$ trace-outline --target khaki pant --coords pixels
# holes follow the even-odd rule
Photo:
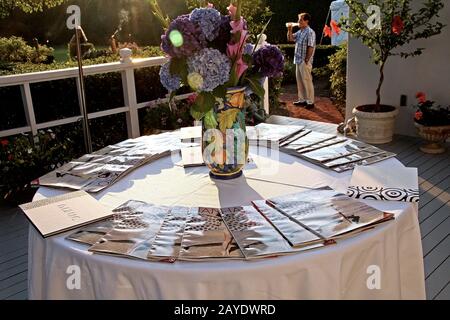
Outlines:
[[[306,64],[304,61],[300,64],[296,64],[296,76],[298,93],[298,97],[300,102],[305,102],[309,104],[314,104],[314,88],[312,78],[312,64],[310,63]]]

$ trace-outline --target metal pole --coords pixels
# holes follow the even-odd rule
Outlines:
[[[328,20],[330,16],[331,10],[331,8],[329,8],[329,9],[325,23],[326,26],[328,21]],[[321,45],[323,40],[324,32],[322,31],[321,39],[320,41],[320,45]]]
[[[76,38],[77,52],[77,56],[79,75],[79,89],[80,105],[83,118],[83,129],[85,148],[87,153],[92,153],[92,145],[90,132],[89,128],[88,115],[86,105],[86,101],[84,83],[84,78],[82,62],[81,49],[81,43],[80,38],[82,35],[82,31],[81,26],[76,26]]]

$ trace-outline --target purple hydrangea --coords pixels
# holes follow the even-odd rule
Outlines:
[[[229,58],[216,49],[209,48],[205,48],[188,59],[188,72],[191,73],[195,72],[201,75],[203,79],[203,83],[199,90],[200,91],[205,91],[210,92],[220,85],[225,84],[229,79],[231,64]]]
[[[199,25],[189,20],[189,15],[181,15],[171,22],[168,29],[165,34],[161,38],[161,47],[163,51],[167,54],[172,57],[186,57],[190,56],[194,53],[206,47],[207,43],[205,36],[201,29]],[[174,30],[179,31],[183,37],[183,44],[179,47],[174,47],[169,38],[170,32]]]
[[[253,55],[254,68],[264,77],[274,77],[282,75],[284,67],[284,57],[282,53],[279,48],[273,45],[266,45],[257,50]]]
[[[218,49],[221,53],[226,53],[227,44],[230,42],[231,38],[231,33],[232,27],[231,29],[230,20],[231,22],[230,16],[226,15],[228,16],[221,16],[221,19],[218,30],[218,36],[210,43],[211,47]]]
[[[181,81],[180,77],[171,74],[170,71],[170,62],[167,62],[161,66],[159,74],[161,84],[169,91],[174,91],[180,88]]]
[[[221,21],[221,16],[220,12],[213,8],[196,8],[190,13],[189,19],[196,24],[200,25],[202,32],[204,33],[207,40],[212,41],[218,36],[219,32],[219,28]]]

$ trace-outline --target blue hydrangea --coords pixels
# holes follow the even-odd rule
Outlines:
[[[161,66],[159,74],[161,84],[169,91],[174,91],[180,88],[181,81],[180,77],[171,74],[170,71],[170,62],[167,62]]]
[[[243,53],[246,55],[252,55],[254,49],[254,45],[249,43],[247,43],[244,47]]]
[[[231,65],[229,58],[216,49],[208,48],[203,49],[187,60],[189,73],[195,72],[200,74],[203,78],[203,84],[199,90],[200,91],[205,91],[210,92],[220,85],[225,84],[229,80]]]
[[[220,12],[213,8],[195,8],[191,13],[189,17],[190,21],[198,24],[199,25],[207,40],[212,41],[218,37],[222,18]]]

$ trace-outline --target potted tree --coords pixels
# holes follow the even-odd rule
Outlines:
[[[435,21],[444,5],[441,0],[423,0],[420,6],[411,4],[412,0],[345,0],[350,10],[350,19],[345,22],[344,29],[357,38],[372,51],[371,60],[379,67],[379,79],[376,91],[376,103],[357,106],[353,111],[355,118],[358,138],[369,143],[380,144],[392,141],[395,120],[398,110],[395,106],[382,104],[381,91],[385,76],[384,72],[389,56],[399,56],[405,58],[416,56],[422,54],[424,48],[411,49],[403,46],[414,40],[426,38],[439,34],[444,26],[441,22]]]

